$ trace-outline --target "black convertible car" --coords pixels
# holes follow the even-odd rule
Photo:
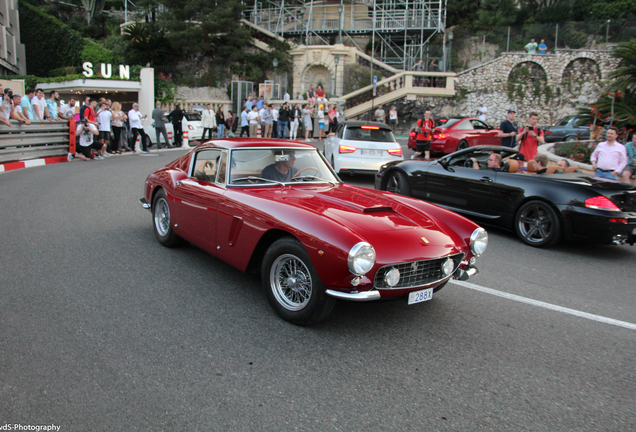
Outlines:
[[[553,174],[524,173],[519,171],[519,162],[506,159],[519,152],[510,148],[497,146],[476,146],[447,155],[435,161],[409,160],[386,163],[375,176],[375,189],[386,190],[432,202],[462,214],[484,224],[488,224],[515,231],[519,238],[531,246],[546,247],[555,244],[562,239],[608,244],[633,244],[636,240],[636,186],[579,173],[566,173],[558,170]],[[492,152],[502,155],[505,162],[502,171],[487,170],[487,160]],[[478,160],[481,169],[473,169],[471,156]]]

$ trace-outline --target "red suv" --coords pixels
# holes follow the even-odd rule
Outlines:
[[[450,118],[445,122],[437,126],[433,131],[433,138],[431,142],[431,152],[448,154],[464,148],[480,145],[500,145],[501,139],[497,135],[499,130],[490,126],[486,123],[474,117],[467,118]],[[414,128],[410,133],[408,141],[408,146],[411,150],[416,148],[416,133]]]

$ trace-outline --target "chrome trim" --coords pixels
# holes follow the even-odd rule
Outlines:
[[[374,290],[354,293],[346,293],[338,291],[327,289],[326,294],[341,300],[360,301],[370,301],[379,300],[381,297],[379,292]]]
[[[145,199],[146,198],[142,198],[139,200],[141,204],[144,209],[149,209],[151,208],[151,204],[147,203]]]

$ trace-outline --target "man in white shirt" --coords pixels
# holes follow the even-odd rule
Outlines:
[[[206,104],[205,109],[202,113],[201,118],[201,125],[203,128],[203,132],[201,138],[201,142],[205,141],[206,132],[210,138],[207,139],[212,140],[212,132],[217,128],[216,117],[216,113],[212,109],[211,104]]]
[[[20,105],[21,103],[21,97],[18,93],[13,95],[14,110],[10,117],[14,119],[24,123],[26,125],[30,125],[30,120],[24,114]]]
[[[615,141],[618,136],[618,129],[613,126],[607,130],[606,135],[607,141],[599,143],[591,156],[592,166],[596,176],[609,179],[618,180],[620,175],[626,167],[628,161],[625,146]]]
[[[249,113],[247,117],[249,121],[249,136],[252,138],[256,138],[258,133],[258,126],[261,118],[258,111],[257,107],[254,105],[251,112]]]
[[[275,106],[269,105],[273,108],[270,108],[272,114],[273,120],[273,128],[271,134],[272,138],[278,138],[278,126],[279,110],[274,107]]]
[[[67,104],[63,104],[60,108],[60,109],[58,113],[59,117],[65,119],[65,120],[69,120],[75,116],[75,112],[76,100],[72,97],[71,97],[68,102]]]
[[[290,96],[288,92],[286,90],[284,96],[284,101],[288,101],[290,100]]]
[[[49,117],[48,109],[47,108],[46,101],[44,97],[44,91],[41,89],[37,89],[35,95],[31,100],[33,107],[34,112],[36,120],[44,121],[44,119]],[[49,119],[51,122],[52,120],[50,117]]]
[[[479,115],[479,120],[486,122],[487,107],[483,105],[483,102],[478,109]]]
[[[74,155],[79,159],[87,161],[92,159],[99,160],[104,160],[103,154],[106,148],[105,144],[97,142],[94,142],[94,136],[99,135],[98,128],[87,120],[83,121],[78,123],[76,132],[79,137],[79,145],[77,148],[77,153]],[[93,156],[92,150],[94,150],[96,154]]]
[[[108,107],[108,102],[101,102],[99,114],[97,115],[97,119],[99,124],[98,128],[99,132],[99,142],[105,145],[107,149],[109,143],[110,137],[110,130],[112,113],[110,111]]]
[[[134,103],[132,109],[128,113],[129,122],[131,130],[132,136],[132,141],[130,146],[132,150],[132,153],[135,153],[135,149],[137,137],[140,136],[140,139],[142,147],[142,153],[150,153],[147,149],[146,144],[144,138],[145,134],[143,130],[142,122],[146,120],[147,116],[145,115],[142,116],[139,112],[139,103]]]

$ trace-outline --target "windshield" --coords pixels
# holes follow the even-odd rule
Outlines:
[[[344,139],[348,140],[359,141],[386,142],[396,142],[392,132],[389,130],[382,129],[377,126],[347,126]]]
[[[557,122],[555,126],[566,126],[573,117],[574,116],[568,116],[561,119]]]
[[[199,121],[201,120],[201,116],[198,114],[185,114],[184,118],[185,117],[188,121]]]
[[[254,185],[294,183],[303,182],[326,183],[336,183],[340,181],[316,150],[304,149],[293,149],[235,149],[231,152],[230,185],[244,186]]]

